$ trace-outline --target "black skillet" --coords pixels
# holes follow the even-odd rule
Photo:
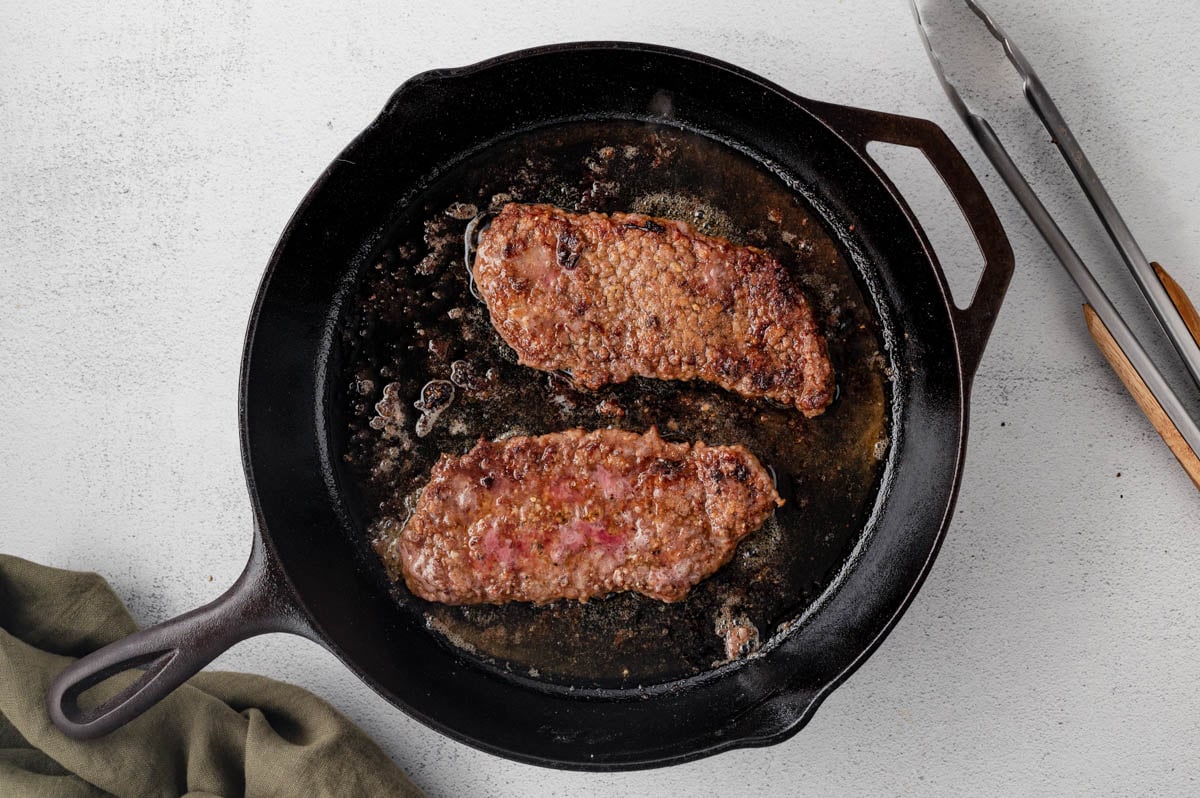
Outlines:
[[[908,605],[930,567],[951,516],[966,442],[968,389],[1013,268],[1011,251],[987,195],[944,133],[930,122],[806,100],[736,67],[692,53],[641,44],[581,43],[528,50],[459,69],[425,72],[402,85],[378,117],[322,175],[293,216],[268,265],[249,325],[241,381],[242,450],[257,526],[250,563],[233,587],[214,602],[83,657],[58,676],[48,696],[51,719],[77,739],[103,735],[134,719],[236,641],[275,630],[304,635],[333,651],[352,671],[403,711],[454,738],[499,755],[541,765],[600,770],[663,766],[738,747],[774,744],[799,731],[823,699],[875,649]],[[580,609],[514,607],[457,616],[508,634],[508,658],[450,642],[432,629],[436,611],[390,586],[365,548],[374,500],[346,459],[362,411],[346,398],[362,349],[348,346],[364,316],[362,287],[421,203],[454,195],[453,181],[508,158],[527,141],[567,147],[584,127],[603,138],[609,128],[669,142],[697,141],[759,171],[811,212],[848,267],[884,354],[886,443],[858,520],[816,538],[803,510],[804,485],[796,488],[778,533],[829,549],[819,578],[788,605],[795,617],[765,632],[757,654],[708,667],[689,663],[644,678],[574,669],[564,660],[540,672],[536,644],[520,667],[521,633],[508,627],[540,618],[602,619],[616,606],[678,620],[682,634],[694,634],[688,602],[661,609],[619,596]],[[924,153],[955,196],[985,258],[984,270],[970,307],[955,307],[930,244],[903,199],[865,150],[873,140],[914,147]],[[79,699],[85,690],[131,667],[145,673],[100,707]],[[736,586],[740,559],[695,591],[699,605]],[[633,407],[623,426],[661,419]],[[705,183],[704,171],[692,169],[675,182]],[[655,647],[645,644],[631,663],[653,661]],[[755,202],[729,189],[730,208]],[[442,431],[426,440],[463,449]],[[740,226],[753,242],[774,234]],[[842,395],[829,411],[831,419],[852,399]],[[492,434],[513,430],[494,417]],[[563,638],[561,648],[596,643]],[[663,631],[663,652],[673,638],[669,624]],[[725,186],[704,189],[719,201]],[[624,400],[640,402],[636,384]]]

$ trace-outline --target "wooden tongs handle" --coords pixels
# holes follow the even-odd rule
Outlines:
[[[1153,395],[1090,304],[1083,304],[1087,328],[1103,354],[1129,392],[1180,463],[1195,485],[1200,489],[1200,458],[1189,446]],[[1159,263],[1151,263],[1155,273],[1186,324],[1193,338],[1200,344],[1200,315],[1187,295]]]

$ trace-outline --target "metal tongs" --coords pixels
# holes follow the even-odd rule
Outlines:
[[[1083,307],[1088,329],[1104,355],[1195,484],[1200,487],[1200,428],[1176,395],[1011,158],[988,121],[968,108],[930,41],[930,32],[915,0],[910,1],[924,44],[940,81],[952,105],[1087,300]],[[1071,169],[1195,382],[1200,386],[1200,317],[1182,289],[1157,263],[1149,263],[1041,81],[1019,49],[975,0],[952,0],[965,3],[1003,48],[1005,55],[1020,76],[1025,97]]]

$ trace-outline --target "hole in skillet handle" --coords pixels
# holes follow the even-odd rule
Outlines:
[[[803,105],[864,158],[889,188],[894,198],[907,215],[942,283],[947,283],[945,274],[931,244],[916,215],[889,175],[867,150],[872,142],[904,146],[920,150],[945,184],[972,232],[978,251],[983,255],[983,267],[973,296],[967,306],[959,306],[951,299],[951,311],[965,386],[970,386],[1014,269],[1012,249],[993,206],[981,185],[961,154],[940,127],[926,120],[806,100]]]
[[[69,737],[92,737],[107,733],[112,722],[103,722],[123,706],[129,706],[133,698],[143,692],[152,681],[158,679],[179,653],[179,649],[135,655],[97,670],[82,670],[76,682],[68,678],[56,682],[50,693],[50,713],[52,718]],[[97,688],[103,689],[103,682],[129,670],[139,669],[147,665],[145,672],[126,687],[105,700],[85,709],[81,705],[85,694]],[[60,724],[57,716],[60,712],[68,725]],[[73,734],[76,728],[87,731],[82,734]],[[59,684],[63,685],[61,690],[57,689]],[[62,676],[69,676],[65,670]]]
[[[48,714],[56,727],[72,739],[90,739],[106,735],[141,715],[167,696],[234,643],[267,632],[285,631],[317,638],[294,605],[258,539],[243,574],[223,595],[206,605],[109,644],[73,662],[54,679],[47,694]],[[144,668],[143,673],[117,692],[103,683],[125,672]],[[103,694],[111,694],[95,706],[83,706],[84,693],[96,689]]]
[[[944,255],[939,260],[946,282],[959,308],[973,296],[985,263],[970,228],[945,184],[938,176],[933,166],[920,150],[900,145],[872,141],[867,146],[867,153],[886,172],[908,203],[935,252]]]

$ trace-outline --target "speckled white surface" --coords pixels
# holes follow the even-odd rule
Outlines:
[[[1200,684],[1200,498],[1099,357],[1083,329],[1077,295],[953,116],[933,77],[904,2],[609,3],[568,8],[544,2],[310,4],[253,2],[10,2],[0,11],[0,549],[55,565],[104,573],[144,623],[160,620],[211,599],[237,576],[248,550],[250,521],[238,450],[236,386],[244,325],[263,266],[282,227],[311,182],[406,77],[429,68],[459,65],[525,46],[586,38],[644,40],[695,49],[737,63],[807,96],[935,119],[965,148],[1001,211],[1017,255],[1018,271],[976,383],[972,435],[958,512],[936,567],[909,612],[877,654],[829,699],[806,730],[786,743],[653,772],[611,775],[559,773],[501,761],[440,737],[388,706],[315,645],[282,635],[247,641],[219,659],[220,667],[260,672],[301,684],[332,701],[373,735],[430,795],[1073,794],[1197,794]],[[1200,53],[1200,4],[1178,2],[994,0],[989,4],[1039,68],[1149,255],[1167,265],[1193,295],[1200,295]],[[1044,158],[1043,186],[1122,307],[1139,312],[1131,284],[1052,158]],[[956,226],[949,225],[942,256],[953,264],[978,262]],[[917,204],[945,210],[928,179],[909,192]]]

